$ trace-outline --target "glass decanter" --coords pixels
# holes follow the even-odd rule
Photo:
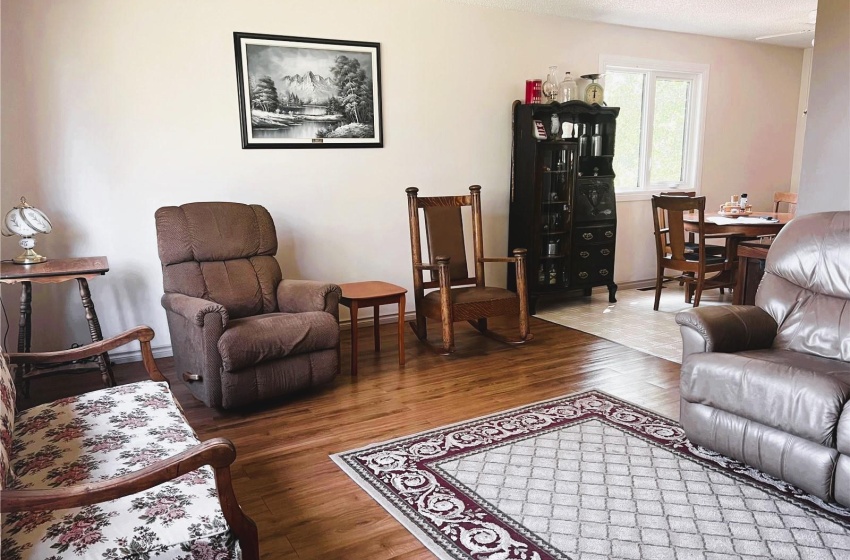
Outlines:
[[[578,99],[578,89],[577,84],[571,76],[570,72],[566,72],[564,80],[560,84],[558,88],[558,97],[560,102],[565,102]]]
[[[542,85],[542,91],[546,102],[551,103],[557,102],[559,83],[558,85],[557,72],[557,66],[549,66],[549,72],[546,79]]]

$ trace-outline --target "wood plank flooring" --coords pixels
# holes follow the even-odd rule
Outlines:
[[[407,365],[399,369],[394,324],[382,325],[382,353],[373,352],[371,329],[361,328],[359,374],[355,379],[348,376],[350,341],[347,328],[342,329],[342,373],[326,388],[234,412],[209,409],[193,398],[174,370],[172,359],[157,360],[200,439],[224,436],[234,441],[239,455],[233,469],[234,489],[243,508],[258,524],[263,559],[426,559],[434,556],[328,459],[330,454],[555,397],[595,388],[678,420],[679,365],[575,330],[532,318],[533,341],[521,347],[507,346],[482,336],[465,324],[456,324],[457,353],[447,358],[434,355],[411,335],[406,337]],[[32,381],[32,404],[100,387],[97,372],[77,376]],[[146,378],[140,364],[123,364],[114,369],[119,384]],[[490,322],[498,331],[511,332],[511,323]],[[438,325],[430,325],[431,336],[438,336]]]

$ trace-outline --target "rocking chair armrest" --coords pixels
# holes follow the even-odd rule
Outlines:
[[[229,470],[229,466],[235,461],[236,453],[234,445],[226,438],[214,438],[200,443],[174,456],[160,460],[137,471],[107,480],[54,489],[4,489],[0,501],[0,512],[7,513],[75,508],[100,503],[135,494],[184,475],[205,465],[209,465],[216,469],[218,482],[218,470],[223,469]]]
[[[150,327],[142,325],[136,327],[118,335],[76,348],[67,350],[47,352],[15,353],[8,353],[8,362],[13,365],[54,364],[75,361],[100,355],[136,340],[140,343],[143,364],[150,378],[155,381],[166,381],[166,379],[157,368],[153,356],[150,343],[154,336],[154,332]]]
[[[420,264],[415,264],[414,267],[419,270],[438,270],[438,265],[431,264],[427,263],[418,263]]]
[[[527,250],[523,248],[518,248],[513,250],[514,257],[482,257],[476,260],[479,262],[485,263],[490,262],[495,263],[499,262],[508,263],[517,263],[520,259],[524,259],[527,253]]]

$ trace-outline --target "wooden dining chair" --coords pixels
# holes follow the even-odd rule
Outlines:
[[[685,248],[687,252],[694,252],[698,250],[698,246],[695,233],[688,233],[688,238],[685,242]],[[705,249],[709,255],[717,256],[721,256],[725,255],[725,245],[710,245],[705,245]],[[662,196],[675,196],[696,197],[696,191],[668,191],[659,193]],[[666,213],[662,212],[658,212],[662,228],[668,227],[665,222],[666,218]],[[717,238],[723,236],[708,236],[708,238]]]
[[[774,213],[779,213],[780,203],[788,203],[788,212],[794,214],[796,213],[796,208],[798,200],[798,194],[793,192],[776,192],[773,197],[774,207]]]
[[[652,204],[656,243],[657,265],[654,310],[658,310],[662,286],[665,279],[678,280],[686,285],[686,301],[690,302],[693,295],[693,306],[698,307],[704,289],[734,287],[734,275],[730,275],[728,280],[719,281],[714,277],[706,277],[710,273],[720,273],[732,269],[735,265],[726,258],[729,253],[727,246],[725,255],[707,255],[705,241],[705,197],[667,196],[652,196]],[[698,225],[697,250],[692,252],[685,249],[684,213],[698,212]],[[683,274],[671,276],[664,275],[666,269],[679,271]],[[660,215],[664,220],[664,227]]]
[[[517,344],[533,339],[529,326],[526,274],[526,248],[513,249],[513,257],[484,258],[480,196],[481,186],[474,185],[469,187],[470,194],[464,196],[418,197],[418,187],[407,188],[416,320],[410,324],[416,336],[438,354],[447,355],[455,351],[453,322],[465,320],[482,333],[501,342]],[[514,263],[517,292],[498,287],[485,286],[484,263]],[[519,337],[505,337],[488,329],[487,318],[502,315],[514,315],[519,317]],[[463,207],[471,207],[474,275],[469,275],[464,237]],[[437,347],[428,343],[426,319],[440,321],[442,328],[442,345]],[[423,263],[420,230],[420,209],[424,215],[425,231],[430,262]],[[430,271],[430,280],[425,280],[424,271]]]

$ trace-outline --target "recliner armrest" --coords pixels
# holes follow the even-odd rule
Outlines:
[[[338,285],[319,281],[303,280],[291,280],[283,279],[277,287],[277,298],[279,310],[286,313],[294,313],[316,311],[324,311],[331,314],[338,319],[339,310],[338,306],[342,291]]]
[[[222,328],[226,328],[229,318],[228,312],[222,305],[215,302],[178,293],[167,293],[162,296],[161,301],[162,306],[168,311],[178,314],[199,327],[203,327],[206,315],[211,314],[216,314],[220,317]]]
[[[777,333],[777,324],[771,316],[759,307],[746,305],[733,305],[696,308],[679,312],[676,316],[676,321],[680,326],[683,342],[683,359],[691,354],[705,352],[720,352],[731,353],[740,351],[770,348]]]

